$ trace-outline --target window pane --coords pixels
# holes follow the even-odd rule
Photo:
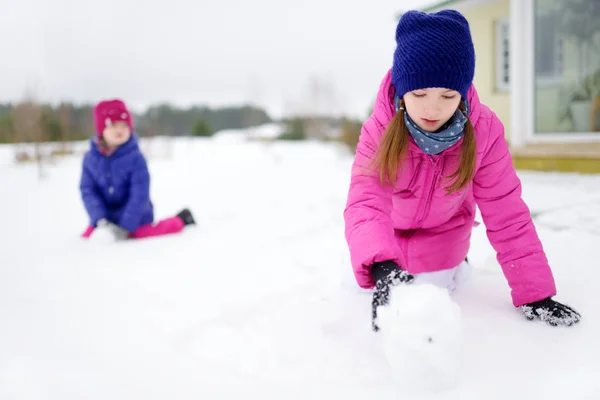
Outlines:
[[[536,133],[600,132],[600,0],[535,0],[534,41],[535,83],[535,121]]]
[[[510,54],[509,49],[510,45],[508,20],[500,20],[495,22],[496,48],[495,59],[495,90],[508,91],[510,84],[509,68]]]

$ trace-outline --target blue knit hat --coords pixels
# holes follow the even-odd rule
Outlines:
[[[397,26],[396,33],[397,46],[394,54],[392,70],[392,82],[396,90],[396,94],[401,97],[407,92],[423,88],[436,87],[447,88],[458,91],[465,100],[473,80],[475,69],[475,52],[468,22],[462,14],[453,10],[443,10],[436,13],[429,14],[418,11],[410,11],[403,14]]]

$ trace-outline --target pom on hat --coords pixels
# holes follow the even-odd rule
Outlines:
[[[111,100],[105,100],[98,103],[94,108],[93,112],[95,128],[98,136],[101,137],[105,128],[116,122],[121,121],[127,123],[131,131],[133,131],[133,119],[124,102],[118,99],[113,99]]]
[[[426,13],[418,11],[409,11],[402,15],[396,29],[396,40],[397,46],[394,53],[392,71],[392,82],[400,98],[406,93],[414,90],[432,87],[441,87],[458,91],[465,98],[474,78],[475,68],[475,51],[468,22],[462,14],[454,10],[443,10],[436,13]]]

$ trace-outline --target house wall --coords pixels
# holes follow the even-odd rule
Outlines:
[[[431,13],[446,8],[457,10],[465,15],[470,25],[476,53],[476,67],[474,83],[482,102],[496,113],[505,126],[505,134],[510,141],[510,94],[507,90],[497,89],[496,84],[496,59],[497,55],[496,34],[496,21],[509,18],[509,10],[510,0],[480,1],[460,1],[441,3],[441,7],[430,7],[425,10]]]
[[[505,126],[505,134],[510,141],[510,93],[496,88],[496,57],[497,53],[496,42],[496,20],[509,18],[509,0],[500,0],[493,2],[474,6],[462,12],[470,23],[476,54],[476,69],[474,83],[482,102],[496,113]]]

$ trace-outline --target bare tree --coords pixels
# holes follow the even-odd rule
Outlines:
[[[244,120],[242,125],[246,128],[258,125],[260,121],[260,117],[259,113],[252,109],[254,106],[258,106],[263,100],[263,84],[258,76],[252,74],[250,77],[248,91],[248,96],[247,101],[251,107],[248,111],[244,116]]]
[[[327,139],[330,137],[333,126],[333,121],[336,113],[337,105],[336,92],[335,85],[332,79],[321,76],[312,75],[309,79],[306,103],[307,107],[306,114],[306,133],[308,138]]]
[[[45,140],[45,133],[42,124],[42,113],[41,108],[34,100],[32,96],[26,96],[25,100],[15,106],[13,110],[13,126],[16,139],[18,143],[24,144],[25,151],[19,151],[17,146],[17,161],[21,160],[26,161],[29,157],[27,149],[27,144],[33,144],[34,153],[33,157],[38,166],[38,175],[39,179],[45,178],[44,161],[42,144]]]
[[[148,126],[142,131],[137,132],[140,137],[141,148],[146,157],[150,158],[154,157],[153,150],[154,144],[156,137],[166,135],[165,123],[161,117],[161,108],[153,108],[148,114],[149,122]],[[138,124],[134,119],[134,125]]]
[[[70,109],[69,104],[61,103],[58,110],[58,114],[60,130],[60,150],[64,155],[72,153],[72,145],[71,141],[72,137],[72,131]]]

